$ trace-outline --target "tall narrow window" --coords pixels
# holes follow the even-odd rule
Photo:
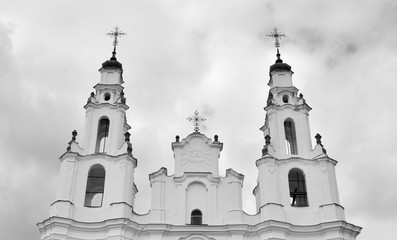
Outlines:
[[[290,196],[291,202],[291,206],[295,206],[299,207],[308,206],[306,187],[305,178],[303,171],[299,169],[291,169],[288,175],[289,183]]]
[[[287,154],[294,155],[298,154],[297,148],[297,144],[295,130],[295,125],[292,119],[288,119],[284,121],[284,128],[285,132],[286,144]]]
[[[109,131],[109,125],[110,123],[108,118],[102,118],[99,122],[98,126],[98,130],[96,148],[96,152],[106,153],[107,149],[107,143]]]
[[[87,181],[85,199],[84,207],[101,207],[102,205],[103,196],[104,192],[105,174],[105,170],[103,166],[98,164],[99,165],[94,165],[90,170],[88,174]]]
[[[191,224],[194,225],[201,225],[202,223],[202,212],[200,210],[196,209],[192,211],[191,216]]]

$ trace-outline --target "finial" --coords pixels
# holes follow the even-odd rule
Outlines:
[[[77,131],[75,130],[73,131],[72,132],[72,139],[68,144],[67,148],[67,152],[70,152],[71,150],[71,146],[73,142],[75,142],[77,134]]]
[[[177,142],[179,142],[180,137],[178,136],[180,135],[176,135],[175,140]]]
[[[219,138],[218,135],[214,135],[214,143],[218,143],[219,142],[218,139]]]
[[[275,27],[271,33],[272,34],[265,35],[267,36],[275,39],[275,46],[277,49],[277,56],[276,54],[277,58],[276,63],[282,63],[282,61],[280,57],[279,49],[280,45],[279,39],[282,39],[280,38],[285,37],[285,34],[280,33],[276,27]]]
[[[76,140],[77,132],[75,129],[72,133],[72,141],[75,141]]]
[[[126,104],[126,98],[123,96],[125,95],[123,91],[121,91],[120,96],[120,100],[122,104]]]
[[[207,120],[207,119],[203,118],[205,117],[200,116],[199,112],[196,110],[192,116],[187,118],[188,121],[192,122],[194,126],[194,130],[195,132],[199,132],[199,127],[200,123]]]
[[[131,135],[128,131],[124,134],[125,138],[125,142],[130,142],[130,137]]]
[[[322,142],[321,141],[322,136],[318,133],[315,135],[316,143],[316,144],[321,146],[322,148],[323,153],[326,154],[326,150],[323,146]]]
[[[265,138],[265,143],[266,145],[270,145],[270,143],[271,137],[268,135],[266,135]]]
[[[262,149],[262,157],[263,157],[268,154],[268,148],[270,144],[270,139],[272,138],[268,135],[266,135],[265,138],[265,145]]]
[[[117,26],[113,29],[115,30],[105,34],[113,38],[114,38],[113,44],[114,48],[112,53],[112,57],[111,60],[116,60],[116,56],[115,58],[116,52],[116,47],[118,44],[118,39],[119,35],[120,37],[124,35],[126,35],[126,33],[118,30],[120,29]]]
[[[132,149],[133,151],[132,147],[132,144],[130,142],[130,137],[131,135],[128,131],[124,134],[125,138],[125,142],[127,143],[127,152],[128,154],[132,154]]]
[[[92,102],[92,101],[95,96],[94,92],[91,92],[90,96],[87,100],[87,104],[91,102]]]
[[[315,136],[316,141],[317,145],[322,145],[321,140],[322,137],[318,132]]]

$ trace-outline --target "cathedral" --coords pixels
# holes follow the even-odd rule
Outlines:
[[[253,191],[256,201],[256,214],[251,215],[244,212],[242,204],[242,191],[244,175],[233,169],[227,169],[225,173],[219,173],[219,159],[223,146],[216,135],[212,139],[199,131],[200,121],[204,120],[197,111],[190,119],[196,126],[190,135],[183,137],[176,136],[172,146],[175,163],[174,173],[170,173],[163,167],[149,175],[151,190],[151,203],[148,213],[141,215],[134,212],[134,202],[138,189],[134,182],[134,174],[138,159],[134,157],[126,115],[128,108],[123,90],[123,67],[116,57],[117,37],[124,34],[118,29],[108,34],[114,37],[114,50],[111,58],[102,64],[99,81],[85,104],[85,122],[79,144],[77,140],[77,132],[73,131],[65,153],[61,156],[56,199],[51,205],[49,218],[37,224],[43,240],[205,240],[354,240],[362,228],[346,221],[343,207],[340,202],[335,171],[337,161],[329,157],[321,142],[321,137],[318,133],[313,137],[310,133],[309,117],[310,107],[293,83],[291,66],[282,61],[279,51],[281,34],[275,29],[270,36],[276,40],[277,56],[275,63],[270,66],[268,84],[270,88],[265,109],[266,113],[264,125],[260,129],[264,135],[265,143],[255,163],[257,170],[257,184]]]

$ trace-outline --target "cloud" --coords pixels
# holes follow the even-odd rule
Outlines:
[[[347,212],[347,220],[364,227],[360,240],[373,239],[390,239],[391,234],[384,226],[396,222],[393,201],[396,197],[395,185],[392,178],[395,158],[393,137],[397,134],[393,120],[397,117],[394,110],[397,39],[395,32],[397,3],[393,1],[349,1],[344,3],[311,1],[256,1],[244,2],[228,1],[184,1],[176,3],[161,1],[116,1],[117,13],[111,12],[106,1],[67,2],[17,1],[4,5],[0,11],[3,21],[0,25],[0,78],[3,85],[0,89],[0,142],[3,146],[0,152],[0,200],[5,203],[0,211],[7,220],[1,231],[5,238],[20,239],[39,235],[34,223],[46,219],[54,196],[59,165],[57,158],[63,153],[74,129],[79,131],[78,142],[83,130],[85,101],[99,79],[98,67],[111,55],[112,45],[105,33],[117,25],[128,34],[120,40],[117,56],[124,66],[125,92],[130,109],[128,115],[134,152],[139,161],[136,176],[139,192],[135,209],[142,213],[149,209],[150,188],[147,175],[165,165],[172,175],[174,164],[170,144],[178,133],[182,138],[193,131],[186,119],[196,108],[206,116],[204,133],[211,137],[216,133],[224,146],[220,161],[221,174],[230,167],[245,175],[244,208],[251,213],[255,212],[255,201],[250,193],[255,185],[257,172],[255,164],[264,143],[263,135],[258,129],[264,122],[269,67],[275,60],[273,41],[265,36],[276,26],[288,36],[281,41],[282,59],[293,67],[295,84],[304,94],[311,108],[310,121],[313,133],[320,132],[329,155],[339,161],[337,170],[341,201]],[[25,231],[17,231],[12,227],[18,223]],[[377,232],[383,232],[385,236],[377,237]],[[28,196],[32,201],[23,201]]]

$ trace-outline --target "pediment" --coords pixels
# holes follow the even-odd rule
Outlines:
[[[222,150],[223,144],[218,141],[214,141],[213,140],[198,132],[196,132],[189,135],[185,138],[180,141],[172,143],[172,148],[174,151],[175,158],[177,165],[176,169],[177,175],[181,174],[184,172],[208,172],[218,174],[218,162],[220,151]]]

